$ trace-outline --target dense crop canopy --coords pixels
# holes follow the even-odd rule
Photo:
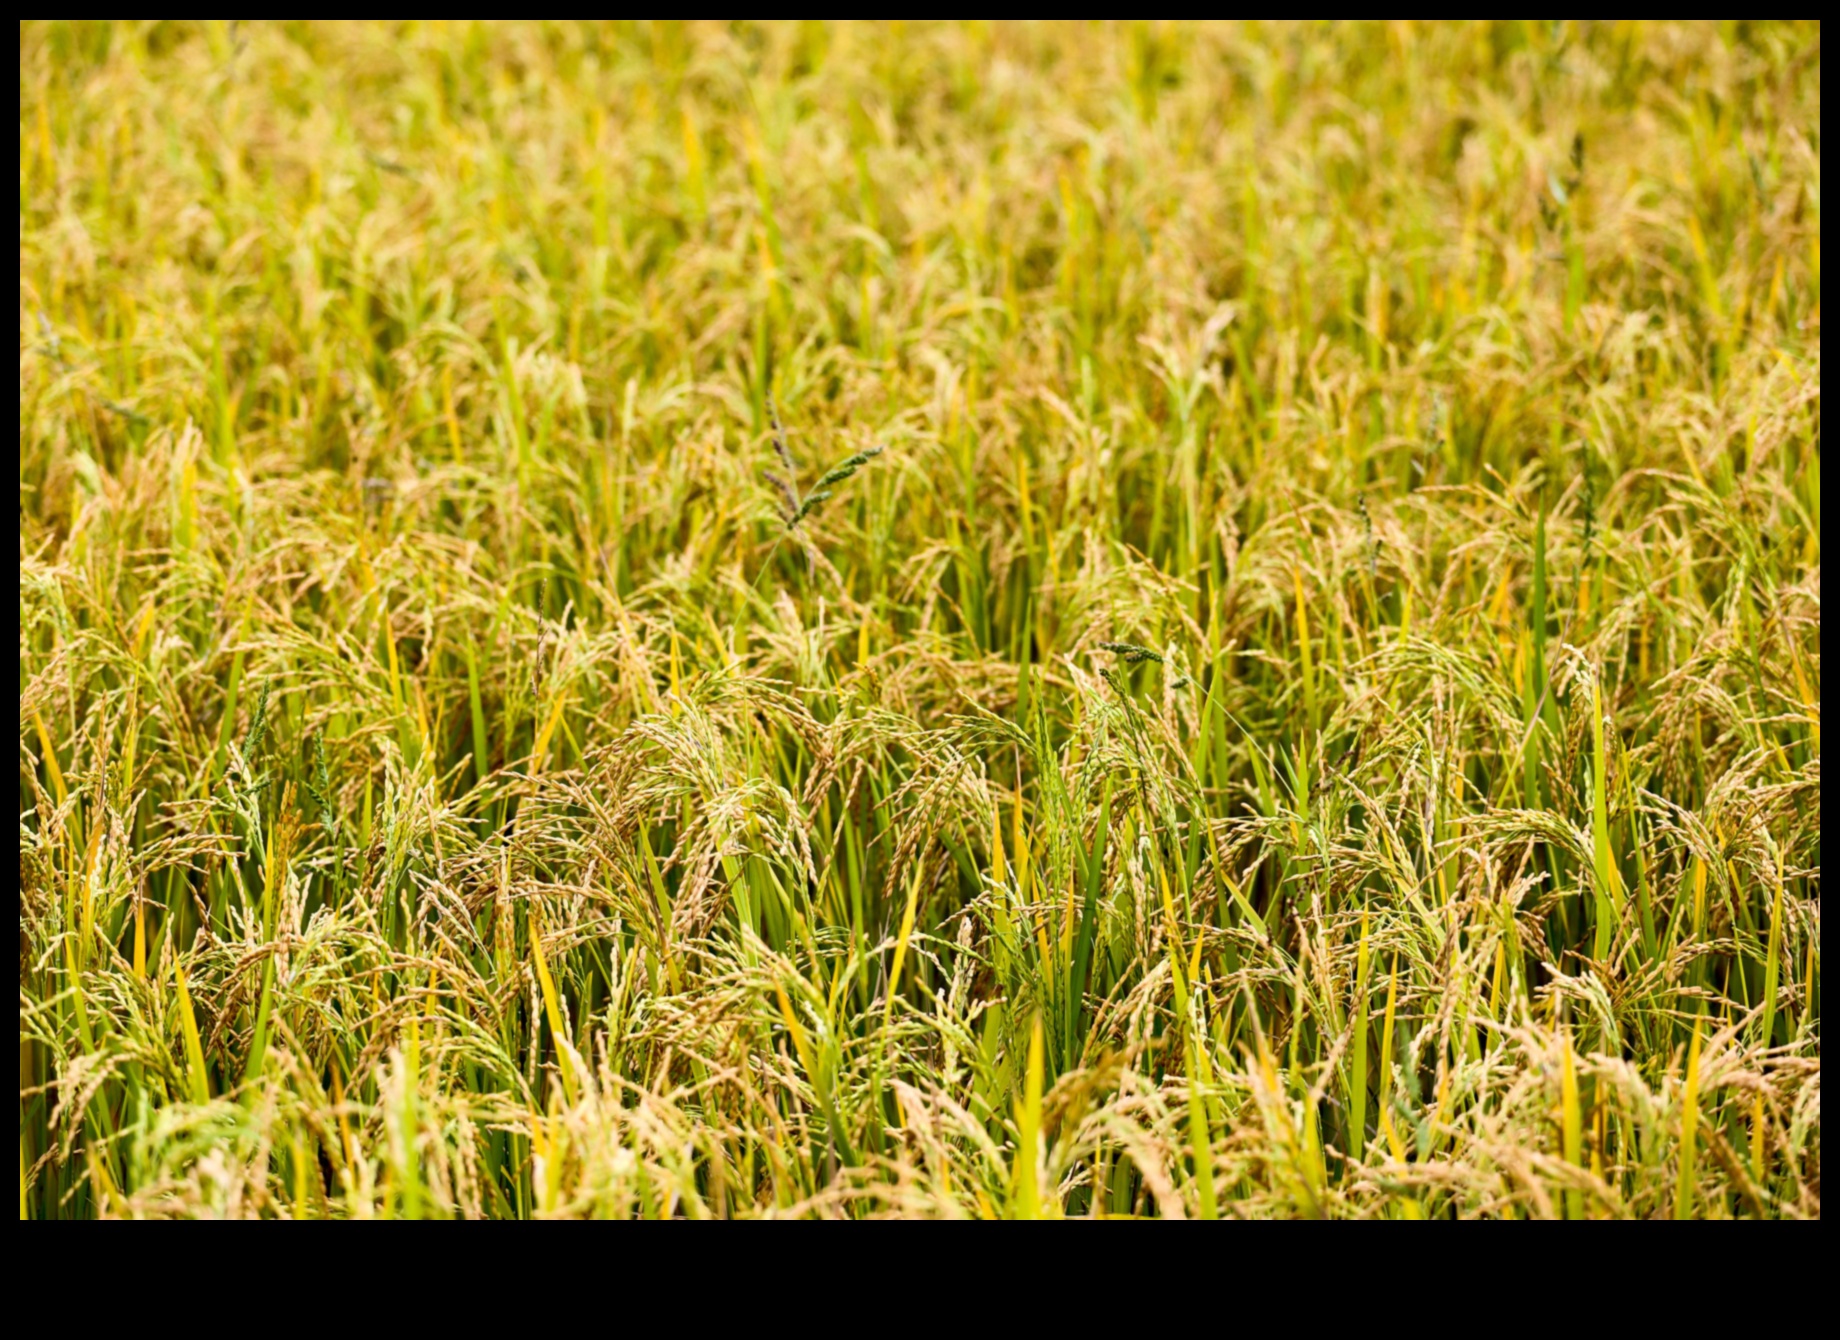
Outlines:
[[[830,1216],[1818,1217],[1820,1138],[1820,28],[1761,24],[702,26],[31,23],[20,28],[20,1188],[22,1217]]]

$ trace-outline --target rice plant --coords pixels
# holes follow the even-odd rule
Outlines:
[[[1622,22],[1163,25],[30,23],[20,28],[20,1214],[24,1218],[1818,1218],[1820,1213],[1820,27]]]

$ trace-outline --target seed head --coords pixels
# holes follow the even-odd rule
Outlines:
[[[1162,664],[1164,659],[1160,654],[1146,647],[1120,642],[1104,642],[1100,644],[1101,649],[1117,654],[1126,664],[1135,664],[1147,661],[1153,663]]]

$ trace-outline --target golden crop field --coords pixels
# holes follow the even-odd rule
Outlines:
[[[30,22],[20,26],[20,1213],[24,1218],[817,1217],[1819,1218],[1820,1212],[1820,26],[1769,23],[488,25]]]

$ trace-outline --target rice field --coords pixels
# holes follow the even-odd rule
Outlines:
[[[21,23],[19,31],[20,1213],[23,1218],[1820,1218],[1820,26],[1744,22],[1024,26]]]

